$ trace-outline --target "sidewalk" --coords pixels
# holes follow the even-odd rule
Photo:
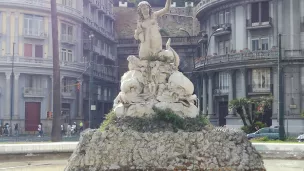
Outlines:
[[[49,136],[38,137],[37,135],[22,135],[18,136],[0,136],[0,145],[1,143],[5,143],[28,142],[49,142],[51,141],[51,137]],[[63,136],[62,141],[78,141],[79,139],[79,135],[77,135],[75,136],[67,137]]]

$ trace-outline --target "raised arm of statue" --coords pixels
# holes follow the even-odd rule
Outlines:
[[[167,0],[164,8],[158,11],[154,12],[154,15],[157,17],[159,17],[165,14],[169,11],[171,3],[172,0]]]

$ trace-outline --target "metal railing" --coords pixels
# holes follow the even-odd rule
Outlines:
[[[24,29],[24,36],[27,37],[40,39],[44,39],[47,38],[48,35],[46,35],[48,34],[37,30],[31,29]]]
[[[216,95],[224,95],[228,94],[229,90],[229,86],[217,87],[219,86],[215,87],[214,91],[213,89],[213,94]]]
[[[76,41],[73,37],[72,35],[66,34],[61,34],[61,42],[65,43],[74,44],[76,43]]]
[[[272,93],[273,91],[273,84],[249,84],[248,87],[248,93]]]
[[[268,21],[261,22],[263,21],[256,22],[252,22],[252,20],[251,19],[247,19],[246,22],[246,26],[249,27],[262,27],[266,26],[270,27],[272,24],[272,19],[270,16]]]
[[[45,91],[46,93],[45,89],[41,88],[28,87],[24,87],[23,89],[23,93],[25,97],[44,97],[45,95]]]
[[[196,60],[195,65],[196,68],[206,65],[206,66],[210,65],[214,65],[226,63],[231,63],[242,62],[258,60],[274,60],[278,58],[278,50],[267,50],[263,51],[246,51],[237,53],[233,53],[222,55],[216,55],[212,56],[202,57]]]

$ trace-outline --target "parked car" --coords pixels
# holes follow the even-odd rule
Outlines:
[[[299,135],[297,139],[299,143],[300,142],[304,142],[304,134],[300,135]]]
[[[247,138],[250,139],[262,137],[266,137],[270,139],[279,139],[279,129],[276,127],[272,128],[274,127],[264,127],[253,133],[247,134]]]

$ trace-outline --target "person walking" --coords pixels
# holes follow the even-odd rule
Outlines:
[[[17,122],[14,127],[15,135],[15,136],[19,136],[19,126]]]
[[[67,126],[67,132],[66,136],[69,137],[71,137],[71,125],[69,123]]]
[[[43,133],[42,124],[41,122],[38,126],[38,133],[39,133],[38,137],[42,137]]]
[[[80,134],[83,130],[83,123],[84,122],[80,121],[79,126],[79,132]]]

